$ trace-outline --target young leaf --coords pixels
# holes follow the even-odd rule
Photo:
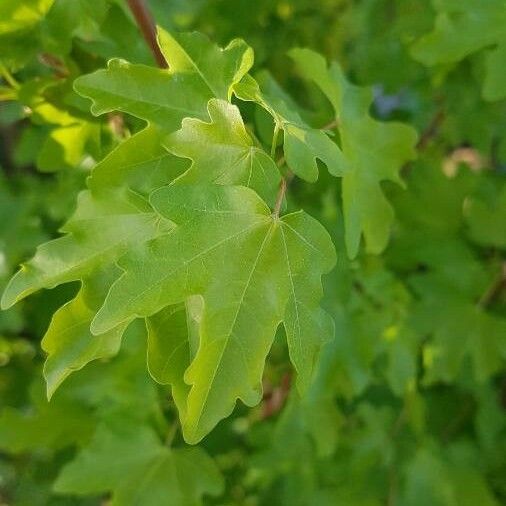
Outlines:
[[[93,101],[91,112],[96,115],[116,110],[130,114],[160,126],[169,131],[178,129],[184,117],[208,118],[206,108],[208,100],[214,97],[229,100],[232,86],[249,70],[253,62],[253,52],[242,40],[234,40],[223,50],[214,45],[203,35],[196,33],[172,36],[160,28],[158,32],[158,43],[169,65],[169,69],[157,69],[143,65],[131,64],[123,60],[115,59],[110,61],[107,68],[81,77],[76,80],[74,86],[77,92]]]
[[[372,253],[380,253],[387,244],[391,224],[393,220],[393,210],[383,194],[380,182],[386,180],[401,183],[399,171],[406,162],[415,157],[415,148],[417,137],[415,130],[408,126],[396,123],[381,123],[370,117],[369,113],[372,97],[370,90],[351,85],[346,79],[337,63],[333,63],[328,67],[323,57],[307,49],[296,49],[291,52],[291,56],[299,67],[302,74],[308,79],[313,80],[328,98],[334,107],[340,135],[343,155],[339,169],[343,178],[342,186],[346,244],[349,255],[353,257],[357,254],[362,234],[365,238],[367,250]]]
[[[320,276],[331,269],[335,261],[334,249],[328,234],[318,222],[302,212],[290,214],[280,219],[272,215],[263,201],[252,191],[243,187],[204,185],[174,185],[156,190],[149,201],[160,214],[178,225],[174,231],[144,245],[122,258],[119,265],[125,272],[112,287],[103,306],[96,315],[91,327],[94,333],[100,334],[134,318],[151,316],[166,306],[179,303],[196,294],[203,296],[203,310],[200,328],[200,342],[197,354],[185,374],[185,382],[192,386],[187,402],[187,415],[183,422],[184,437],[191,442],[197,442],[213,428],[217,422],[231,412],[238,397],[251,406],[260,400],[263,365],[278,326],[283,320],[287,334],[291,357],[297,370],[299,387],[306,389],[320,345],[332,337],[333,327],[331,320],[317,305],[321,296]]]
[[[193,161],[191,168],[179,178],[179,182],[187,184],[192,183],[212,182],[218,184],[244,185],[253,189],[265,200],[274,205],[274,203],[280,180],[279,170],[270,156],[260,147],[255,145],[245,128],[238,108],[224,100],[211,99],[208,104],[208,110],[211,122],[207,123],[197,119],[184,118],[181,129],[169,136],[164,143],[167,149],[176,155],[192,159]]]
[[[284,152],[287,164],[296,175],[310,182],[315,182],[318,177],[318,167],[315,159],[321,159],[327,166],[329,171],[335,175],[341,175],[342,155],[337,145],[322,130],[313,128],[306,124],[300,116],[295,107],[273,80],[264,76],[271,93],[264,92],[256,81],[251,76],[247,75],[234,88],[235,94],[242,100],[253,101],[259,104],[271,114],[278,128],[282,129],[284,133]]]

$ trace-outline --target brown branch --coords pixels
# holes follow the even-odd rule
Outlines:
[[[506,288],[506,262],[504,262],[501,267],[501,271],[496,277],[477,303],[478,307],[483,309],[490,305],[502,291],[502,290]]]
[[[156,37],[156,27],[152,16],[146,4],[145,0],[127,0],[128,5],[139,27],[148,46],[153,54],[156,62],[160,68],[168,68],[168,65],[158,45]]]
[[[441,125],[445,118],[445,111],[441,108],[432,119],[428,126],[422,133],[418,142],[416,146],[417,150],[424,151],[427,147],[429,143],[437,134]]]
[[[47,53],[42,53],[38,55],[38,60],[44,65],[53,70],[56,77],[64,79],[68,77],[70,73],[62,59],[54,55]]]
[[[288,170],[285,176],[281,180],[278,193],[276,199],[275,205],[273,209],[273,216],[277,218],[279,217],[280,212],[282,205],[288,186],[292,180],[295,176],[292,171]],[[278,164],[279,166],[279,161]]]
[[[112,112],[108,114],[108,124],[113,134],[116,138],[121,140],[125,139],[129,136],[129,132],[125,124],[124,116],[120,113],[116,112]]]
[[[285,373],[281,379],[280,385],[265,393],[262,405],[262,420],[273,416],[280,411],[283,407],[290,391],[291,385],[291,377],[289,373]]]

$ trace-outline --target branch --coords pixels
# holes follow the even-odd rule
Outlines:
[[[128,5],[139,27],[148,46],[153,54],[156,62],[160,68],[168,68],[168,65],[157,43],[156,34],[156,27],[152,16],[146,4],[145,0],[127,0]]]
[[[477,306],[483,309],[490,305],[502,291],[506,286],[506,262],[504,262],[501,267],[501,270],[492,283],[485,292],[482,296],[478,302]]]
[[[41,63],[54,71],[56,77],[61,78],[65,78],[69,77],[69,72],[64,63],[60,58],[51,54],[47,53],[42,53],[38,55],[38,58]]]
[[[286,372],[281,379],[280,385],[265,393],[262,405],[262,419],[265,419],[275,415],[277,413],[282,409],[289,394],[291,386],[291,375]]]
[[[283,200],[286,193],[287,186],[287,182],[285,177],[284,176],[281,180],[279,190],[276,199],[275,205],[273,211],[273,216],[278,217],[279,217],[280,212]]]
[[[445,111],[441,108],[432,119],[430,123],[427,127],[422,133],[418,142],[416,146],[417,150],[424,151],[427,147],[430,141],[436,136],[441,125],[445,118]]]

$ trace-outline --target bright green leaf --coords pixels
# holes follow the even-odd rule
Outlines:
[[[122,142],[119,146],[109,153],[93,170],[87,184],[93,193],[99,193],[105,189],[121,188],[126,186],[137,192],[147,195],[152,190],[170,182],[185,170],[185,162],[167,152],[162,145],[164,135],[156,126],[151,125]]]
[[[221,100],[211,99],[208,105],[209,116],[212,122],[207,123],[197,119],[187,118],[183,120],[182,128],[168,137],[164,143],[168,150],[176,155],[192,159],[193,163],[190,169],[179,178],[179,182],[187,184],[192,183],[212,182],[218,184],[244,185],[253,189],[262,197],[270,203],[274,203],[280,180],[279,170],[274,162],[266,152],[254,143],[245,128],[238,107]]]
[[[353,86],[346,79],[338,63],[333,63],[328,67],[323,57],[307,49],[297,49],[290,52],[304,76],[315,83],[329,99],[334,108],[340,136],[343,156],[340,165],[333,173],[343,175],[342,189],[347,251],[352,258],[358,253],[361,236],[364,235],[367,249],[370,253],[379,253],[386,247],[393,218],[393,211],[385,196],[381,187],[381,182],[388,180],[401,183],[399,171],[406,162],[415,157],[416,132],[410,127],[396,123],[382,123],[375,120],[368,113],[373,98],[370,89]]]
[[[240,83],[235,86],[234,91],[240,99],[258,103],[270,113],[278,127],[284,131],[284,153],[288,167],[298,176],[310,182],[315,182],[318,177],[318,168],[316,160],[320,158],[327,166],[329,171],[335,175],[341,175],[342,155],[338,147],[323,130],[310,127],[302,119],[292,103],[287,103],[288,101],[279,87],[271,78],[263,76],[270,93],[264,92],[261,87],[251,76],[247,75]]]
[[[169,69],[158,69],[142,65],[133,64],[117,59],[110,61],[106,70],[99,70],[92,74],[82,76],[75,81],[76,92],[93,100],[92,113],[98,115],[116,110],[124,112],[161,126],[171,131],[179,127],[183,118],[188,116],[203,119],[207,118],[207,101],[214,97],[227,100],[230,96],[232,86],[248,71],[253,62],[253,52],[243,41],[234,40],[223,50],[214,45],[203,35],[196,33],[186,35],[172,36],[160,28],[158,34],[159,45],[169,64]]]
[[[67,235],[39,246],[33,259],[26,263],[10,281],[2,296],[2,307],[7,308],[28,295],[42,288],[51,288],[59,284],[81,279],[98,267],[113,261],[132,244],[144,241],[157,235],[165,226],[157,215],[153,213],[148,203],[138,195],[130,193],[123,198],[114,199],[112,195],[102,198],[94,198],[90,192],[84,192],[80,194],[76,213],[62,229]]]
[[[334,249],[328,235],[318,222],[302,212],[290,214],[280,219],[271,215],[269,210],[256,194],[244,187],[198,186],[173,185],[156,191],[151,195],[151,203],[162,216],[178,224],[175,230],[125,256],[119,263],[125,273],[112,287],[105,302],[92,323],[92,332],[99,334],[137,317],[153,315],[165,306],[179,303],[194,295],[203,295],[204,307],[200,329],[200,345],[196,356],[185,374],[185,381],[192,386],[187,403],[187,416],[183,426],[187,441],[197,442],[221,419],[231,412],[238,397],[251,406],[259,401],[261,393],[261,378],[265,359],[279,323],[284,320],[291,358],[299,375],[299,385],[303,388],[307,386],[321,344],[332,336],[333,322],[317,305],[321,296],[320,276],[331,269],[335,261]]]
[[[100,306],[116,273],[116,269],[110,269],[106,272],[99,270],[83,280],[81,289],[74,299],[64,305],[54,314],[49,327],[41,343],[43,349],[48,355],[44,367],[44,375],[46,380],[49,399],[61,383],[73,372],[80,369],[93,360],[112,357],[118,353],[125,326],[120,326],[100,336],[93,336],[90,331],[90,324],[96,312]]]

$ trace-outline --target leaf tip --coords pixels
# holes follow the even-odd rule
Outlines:
[[[9,281],[2,295],[0,302],[0,310],[6,310],[10,308],[23,298],[25,294],[18,288],[16,288],[16,281],[19,275],[23,268],[23,266]]]

